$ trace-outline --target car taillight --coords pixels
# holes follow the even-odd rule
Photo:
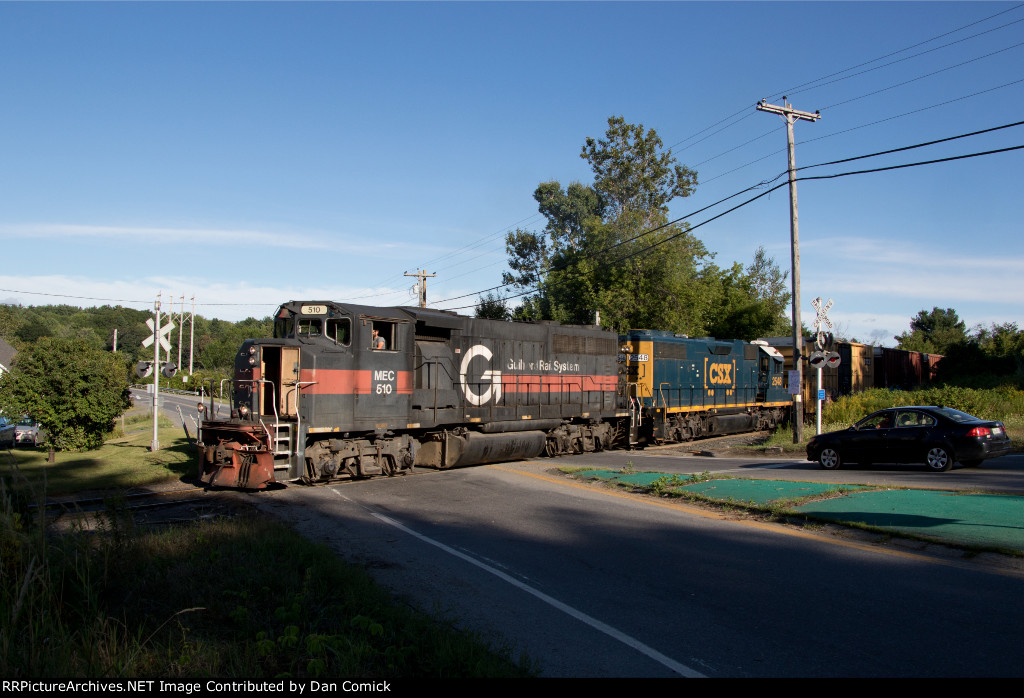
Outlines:
[[[987,437],[991,435],[991,430],[986,427],[976,427],[967,432],[966,436],[971,437]]]

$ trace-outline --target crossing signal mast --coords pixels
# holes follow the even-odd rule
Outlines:
[[[159,380],[161,374],[168,378],[174,377],[178,367],[169,360],[171,346],[169,338],[170,333],[175,327],[173,320],[168,320],[167,324],[161,327],[161,292],[154,303],[155,321],[147,318],[147,326],[154,332],[141,343],[144,348],[154,344],[154,362],[140,361],[136,367],[136,375],[141,378],[153,375],[153,390],[152,413],[153,425],[151,451],[160,451],[158,436]],[[160,354],[161,347],[168,353],[168,360],[161,363]],[[160,367],[160,371],[154,373],[155,367]]]
[[[793,350],[794,371],[796,380],[796,391],[794,395],[793,414],[794,443],[801,443],[803,430],[803,412],[802,395],[803,375],[801,359],[802,339],[801,335],[800,298],[799,242],[795,169],[795,150],[793,124],[798,120],[815,121],[821,117],[819,112],[812,113],[795,110],[783,95],[784,106],[769,105],[765,98],[755,105],[757,110],[780,115],[785,119],[787,126],[788,152],[788,165],[791,223],[792,293]],[[792,381],[789,390],[793,392]]]

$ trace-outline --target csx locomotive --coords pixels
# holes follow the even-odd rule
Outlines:
[[[731,433],[773,426],[782,419],[789,401],[784,387],[781,354],[765,344],[687,338],[667,332],[636,330],[622,336],[590,326],[569,326],[551,322],[515,323],[466,317],[447,311],[406,307],[379,308],[324,301],[294,301],[283,304],[276,313],[273,339],[247,339],[236,358],[229,418],[217,418],[212,398],[200,427],[199,452],[201,480],[210,485],[260,489],[278,480],[301,480],[308,483],[402,473],[416,466],[444,468],[691,439],[702,435]]]

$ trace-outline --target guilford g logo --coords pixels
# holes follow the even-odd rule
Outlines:
[[[470,366],[474,358],[480,357],[489,363],[492,358],[492,352],[486,347],[482,345],[475,345],[467,351],[462,360],[460,374],[462,388],[468,402],[475,406],[480,406],[485,404],[493,398],[496,404],[501,399],[501,371],[488,368],[481,373],[478,379],[467,379]],[[487,388],[481,392],[475,392],[487,384]]]

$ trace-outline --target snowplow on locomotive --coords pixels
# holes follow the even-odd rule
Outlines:
[[[785,407],[781,362],[766,345],[689,339],[652,331],[632,331],[623,337],[591,326],[505,322],[466,317],[447,311],[405,307],[380,308],[323,301],[295,301],[283,304],[275,315],[274,338],[246,340],[236,357],[229,418],[217,418],[212,400],[202,420],[199,442],[199,478],[208,485],[260,489],[277,481],[300,480],[309,483],[403,473],[417,466],[447,468],[569,453],[582,453],[761,428],[781,420]]]

